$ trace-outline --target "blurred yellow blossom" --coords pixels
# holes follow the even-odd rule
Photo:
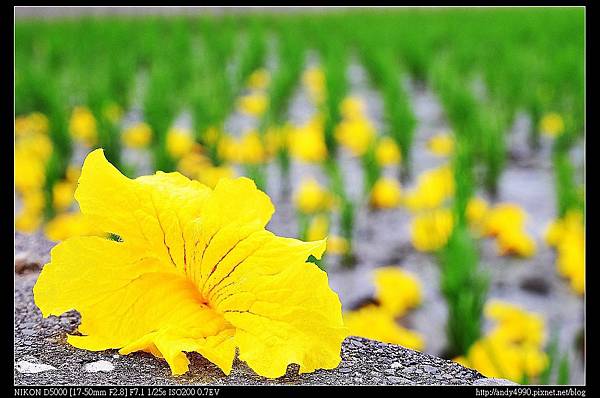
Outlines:
[[[85,145],[92,146],[97,143],[97,131],[96,120],[92,112],[87,107],[81,106],[76,106],[73,110],[69,123],[69,131],[72,137],[76,139]]]
[[[394,317],[400,317],[406,314],[407,311],[420,305],[422,298],[422,287],[418,278],[413,274],[398,267],[389,266],[377,268],[374,272],[374,279],[376,290],[375,294],[381,307],[386,310]]]
[[[419,214],[414,217],[411,224],[411,241],[413,245],[417,250],[425,252],[435,251],[443,247],[447,242],[452,231],[453,223],[453,216],[449,209],[441,208]]]
[[[323,127],[321,119],[317,117],[312,119],[307,123],[291,131],[288,137],[288,145],[290,152],[293,157],[306,162],[320,162],[326,159],[327,155],[327,148],[325,143]]]
[[[335,133],[336,139],[345,147],[349,149],[354,156],[361,156],[366,152],[376,136],[375,129],[372,123],[367,119],[363,117],[348,119],[343,120],[336,128]]]
[[[70,207],[74,200],[74,194],[76,187],[76,182],[71,181],[67,180],[62,180],[54,184],[52,192],[53,192],[53,205],[54,209],[60,212],[67,210]]]
[[[348,119],[355,119],[364,117],[366,108],[362,98],[355,96],[347,96],[340,105],[340,111],[343,118]]]
[[[452,154],[454,149],[454,140],[451,134],[447,133],[438,133],[432,137],[428,140],[427,145],[428,149],[435,155],[443,157],[448,156]]]
[[[542,347],[545,341],[545,324],[543,318],[538,314],[533,312],[529,312],[514,304],[495,299],[488,301],[485,306],[484,311],[487,318],[496,322],[495,328],[489,333],[513,343],[521,343],[530,344],[538,347]]]
[[[151,128],[148,124],[143,122],[139,122],[123,131],[121,138],[123,143],[126,147],[135,148],[144,148],[148,146],[151,142],[152,138],[152,132]]]
[[[316,179],[309,177],[307,177],[302,180],[294,198],[294,202],[297,209],[301,212],[307,214],[312,214],[326,210],[330,208],[332,204],[332,196],[325,188],[318,183]]]
[[[217,183],[224,178],[235,178],[235,172],[233,168],[229,166],[225,165],[217,166],[210,166],[203,167],[198,171],[197,178],[200,182],[212,188],[216,187]]]
[[[400,183],[395,179],[386,177],[382,177],[377,180],[372,189],[370,195],[370,205],[376,208],[388,209],[396,207],[399,205],[401,197],[401,190]]]
[[[548,226],[545,235],[545,239],[548,245],[555,247],[557,251],[557,269],[560,275],[568,279],[573,290],[580,295],[584,293],[585,289],[585,234],[583,213],[578,210],[572,209],[567,212],[563,218],[555,221]]]
[[[521,228],[506,228],[497,237],[497,241],[498,253],[503,256],[508,255],[515,255],[523,257],[529,257],[534,255],[536,251],[536,245],[534,239],[530,236]]]
[[[344,313],[344,325],[349,328],[350,335],[360,336],[387,343],[396,344],[415,350],[423,350],[424,346],[424,338],[418,333],[407,329],[398,324],[392,316],[383,308],[372,305],[369,305],[357,310]]]
[[[329,235],[327,238],[327,253],[333,255],[343,255],[347,253],[350,247],[348,240],[338,235]]]
[[[323,71],[318,67],[310,67],[304,72],[303,77],[303,83],[306,87],[313,102],[318,104],[322,102],[325,96],[325,76]]]
[[[179,159],[194,149],[195,143],[191,130],[175,127],[173,127],[168,131],[167,136],[167,150],[170,155],[175,159]]]
[[[21,196],[22,206],[19,213],[15,216],[15,227],[17,231],[30,233],[33,232],[41,225],[43,218],[43,211],[45,203],[44,195],[41,189],[39,190],[31,190],[23,192]]]
[[[22,136],[31,134],[34,135],[40,134],[44,135],[48,133],[49,127],[49,121],[47,117],[43,114],[39,112],[34,112],[24,116],[20,116],[15,119],[15,132],[17,136]]]
[[[249,115],[258,117],[262,115],[266,110],[269,104],[269,100],[267,96],[262,93],[258,92],[243,96],[238,99],[238,107],[241,112]]]
[[[395,141],[391,137],[385,136],[380,138],[377,144],[376,149],[376,158],[379,165],[384,166],[395,165],[400,163],[401,159],[401,153],[399,148]]]
[[[545,135],[552,137],[556,137],[564,132],[564,123],[563,119],[561,115],[555,112],[544,115],[540,121],[539,128]]]
[[[245,133],[237,143],[237,155],[239,163],[248,164],[259,164],[265,162],[267,157],[265,148],[263,144],[262,139],[258,131],[254,130],[250,130]]]
[[[247,84],[248,88],[252,90],[263,90],[267,88],[269,84],[270,80],[270,75],[268,70],[264,68],[261,68],[256,70],[249,76]]]
[[[328,217],[324,214],[317,214],[312,218],[308,227],[306,239],[308,241],[315,241],[320,240],[326,238],[329,230],[329,221]]]
[[[502,203],[493,207],[488,211],[483,223],[483,234],[486,236],[496,237],[498,249],[500,255],[516,255],[524,257],[532,256],[536,250],[536,245],[534,239],[525,231],[525,221],[527,216],[524,210],[518,205],[511,203]]]
[[[467,205],[466,212],[466,216],[469,223],[476,231],[480,232],[483,227],[483,223],[487,214],[489,207],[488,203],[483,199],[479,197],[472,197],[469,201]]]
[[[455,184],[452,170],[447,164],[436,168],[424,171],[418,176],[416,186],[403,195],[403,204],[412,211],[417,211],[430,209],[434,209],[440,206],[448,199],[454,195]]]

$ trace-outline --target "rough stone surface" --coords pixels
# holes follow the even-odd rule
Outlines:
[[[185,376],[173,377],[165,361],[144,353],[136,353],[124,356],[117,355],[115,350],[94,352],[77,349],[66,343],[66,334],[75,330],[80,320],[77,312],[70,312],[59,317],[42,318],[39,310],[33,302],[32,289],[37,277],[37,273],[15,276],[14,295],[15,301],[14,350],[15,358],[14,381],[16,385],[61,385],[70,384],[93,385],[176,385],[199,384],[232,385],[285,384],[348,385],[366,384],[405,385],[409,384],[470,385],[483,378],[481,374],[456,363],[398,346],[356,337],[347,337],[342,348],[342,364],[335,370],[320,370],[313,373],[298,375],[298,366],[290,365],[287,374],[279,379],[271,380],[258,376],[242,362],[236,359],[233,370],[229,376],[225,376],[217,367],[198,354],[190,354],[190,370]],[[115,368],[109,371],[85,372],[90,363],[109,362]],[[49,370],[32,373],[21,373],[23,360]]]

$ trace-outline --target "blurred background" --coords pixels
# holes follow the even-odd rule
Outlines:
[[[100,146],[111,163],[130,178],[159,171],[177,171],[214,188],[220,178],[247,176],[269,194],[277,210],[267,228],[278,234],[312,241],[328,236],[327,256],[314,263],[328,273],[330,283],[342,301],[345,322],[353,334],[401,345],[459,362],[488,376],[535,384],[583,384],[585,363],[584,137],[584,8],[470,8],[166,7],[15,7],[15,226],[19,239],[46,239],[52,243],[94,231],[72,198],[84,157]]]

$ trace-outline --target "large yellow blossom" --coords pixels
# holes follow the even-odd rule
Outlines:
[[[421,284],[417,277],[411,273],[403,270],[397,267],[390,266],[377,268],[374,273],[374,280],[376,288],[376,296],[381,307],[388,311],[394,317],[400,317],[406,314],[408,310],[420,305],[422,299]]]
[[[442,208],[430,211],[415,216],[411,224],[411,241],[413,245],[417,250],[425,252],[435,251],[442,248],[447,242],[453,229],[453,216],[449,209]]]
[[[50,263],[44,267],[34,288],[34,298],[44,317],[75,309],[81,314],[80,335],[69,335],[67,341],[76,347],[91,350],[117,349],[124,355],[137,351],[145,351],[166,359],[174,375],[186,373],[189,362],[184,352],[199,352],[229,375],[237,348],[240,358],[260,375],[272,378],[284,375],[289,363],[298,363],[301,374],[321,368],[330,369],[339,365],[341,344],[348,332],[343,323],[339,298],[328,286],[327,274],[306,259],[311,255],[320,258],[325,248],[325,241],[307,242],[277,236],[264,229],[274,210],[270,199],[247,178],[222,179],[213,190],[178,173],[163,173],[129,180],[105,160],[101,149],[88,154],[75,196],[83,213],[100,229],[120,238],[112,239],[96,236],[71,237],[53,248]]]
[[[58,215],[48,222],[44,227],[44,233],[49,240],[56,241],[61,241],[73,237],[85,235],[91,235],[102,236],[103,232],[95,227],[95,226],[89,219],[79,212],[75,212],[71,213],[63,213]]]
[[[307,177],[302,180],[299,188],[294,198],[294,203],[299,211],[306,214],[311,214],[323,211],[329,209],[332,204],[332,197],[330,193],[313,178]]]
[[[407,329],[398,324],[392,316],[383,308],[372,305],[369,305],[357,310],[344,313],[344,323],[349,328],[350,334],[388,343],[401,345],[408,348],[416,350],[423,350],[424,346],[424,338],[418,333]]]
[[[74,107],[69,123],[69,129],[71,136],[85,145],[92,146],[96,144],[98,137],[96,122],[96,120],[92,112],[87,108],[82,106]]]
[[[400,204],[401,194],[401,190],[400,183],[396,180],[392,178],[382,177],[375,182],[370,194],[370,205],[376,208],[388,209],[396,207]]]

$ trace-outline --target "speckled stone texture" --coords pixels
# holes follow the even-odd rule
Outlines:
[[[296,366],[291,364],[286,375],[278,379],[272,380],[258,376],[241,361],[236,360],[233,370],[229,376],[224,375],[216,366],[197,354],[190,354],[190,370],[185,376],[173,377],[165,361],[144,353],[136,353],[125,356],[119,356],[115,350],[93,352],[77,349],[66,343],[66,333],[74,331],[79,323],[79,315],[74,311],[59,317],[42,318],[40,312],[33,302],[32,289],[38,276],[37,272],[15,275],[14,293],[15,305],[14,347],[15,361],[14,380],[16,385],[63,385],[67,384],[88,385],[176,385],[199,384],[234,385],[283,384],[352,385],[395,385],[418,384],[456,385],[485,384],[482,375],[473,370],[462,367],[456,363],[394,345],[381,343],[358,337],[347,337],[342,348],[342,361],[339,367],[333,370],[320,370],[313,373],[298,375]],[[52,366],[56,369],[35,373],[21,373],[16,366],[22,361]],[[109,371],[87,372],[85,364],[101,360],[108,361],[115,367]]]

